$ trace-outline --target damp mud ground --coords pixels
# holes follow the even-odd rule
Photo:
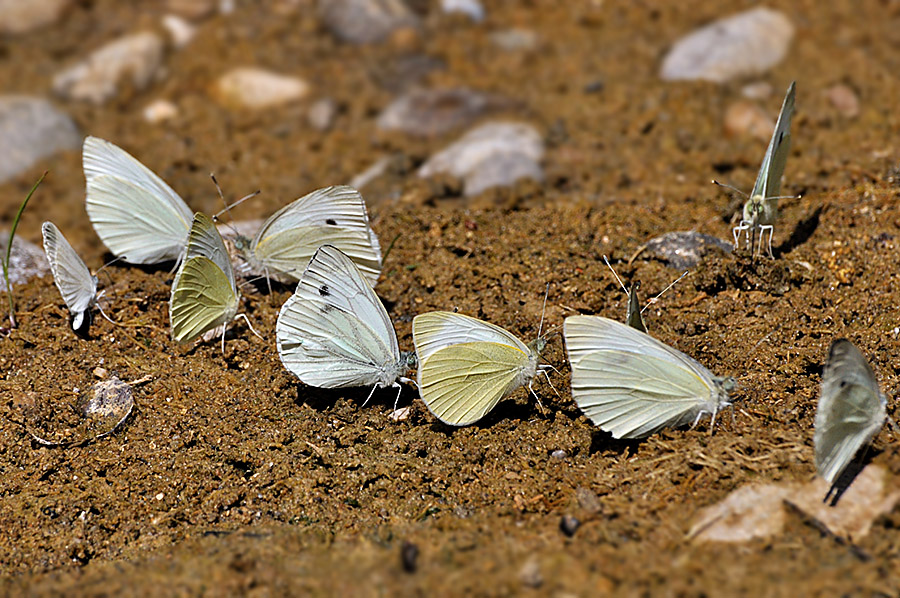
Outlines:
[[[208,175],[213,170],[230,199],[261,188],[261,196],[235,209],[235,219],[260,218],[316,187],[346,182],[384,155],[392,158],[387,172],[362,190],[383,248],[393,243],[377,288],[397,328],[401,349],[412,350],[411,319],[420,312],[454,309],[501,325],[528,341],[537,335],[545,289],[549,285],[544,327],[560,330],[564,317],[579,313],[624,318],[625,296],[602,261],[606,254],[624,280],[640,279],[644,296],[653,296],[681,274],[645,252],[628,262],[647,240],[668,231],[695,230],[728,240],[738,206],[711,178],[750,189],[767,140],[722,132],[725,114],[748,82],[767,81],[773,91],[756,103],[774,121],[785,88],[797,79],[797,108],[783,191],[803,197],[784,201],[774,237],[775,260],[712,252],[644,314],[650,333],[739,382],[733,410],[691,429],[666,430],[643,441],[619,441],[593,427],[572,401],[562,336],[553,337],[542,357],[558,370],[534,384],[544,409],[521,389],[476,425],[457,429],[440,424],[407,386],[398,405],[411,408],[405,421],[389,420],[395,393],[384,389],[363,407],[369,389],[325,391],[301,385],[279,362],[274,339],[276,316],[291,289],[246,285],[241,305],[263,340],[238,321],[224,342],[177,347],[168,333],[169,269],[113,264],[100,277],[111,324],[96,314],[87,339],[73,335],[65,307],[49,275],[15,288],[19,328],[0,341],[0,591],[9,595],[204,595],[895,596],[900,594],[900,508],[881,516],[853,549],[799,517],[790,517],[783,534],[739,544],[700,544],[686,538],[696,513],[749,482],[808,481],[814,476],[813,425],[822,365],[832,339],[847,336],[867,355],[889,399],[888,413],[900,420],[895,394],[900,383],[900,112],[900,12],[895,4],[878,2],[793,3],[786,9],[797,30],[786,59],[761,77],[724,84],[661,82],[659,60],[677,38],[712,20],[751,6],[744,3],[486,2],[487,20],[479,26],[428,7],[422,31],[364,48],[341,44],[322,28],[309,2],[238,3],[235,13],[204,20],[189,49],[168,54],[165,79],[145,91],[127,90],[104,107],[62,102],[85,133],[113,140],[157,172],[198,211],[222,209]],[[421,139],[376,130],[376,114],[411,80],[423,87],[468,86],[512,99],[501,111],[482,118],[533,123],[545,136],[544,179],[463,198],[458,180],[418,180],[416,167],[465,131]],[[51,73],[110,38],[160,21],[161,3],[77,2],[62,23],[26,36],[1,40],[0,86],[9,92],[50,95]],[[51,172],[23,216],[19,235],[39,244],[41,221],[52,218],[94,270],[110,258],[84,212],[84,182],[77,150],[47,160],[0,188],[3,223],[10,223],[19,202],[43,169]],[[212,80],[232,65],[250,63],[304,77],[317,97],[333,97],[340,108],[332,129],[322,133],[305,124],[306,103],[256,113],[219,107],[207,93]],[[28,429],[62,435],[77,422],[78,397],[104,374],[134,383],[135,411],[116,433],[81,446],[47,447],[33,441]],[[885,427],[864,458],[887,469],[894,486],[900,475],[898,436]],[[538,33],[534,49],[504,52],[491,44],[489,32],[512,26]],[[179,104],[175,121],[149,125],[140,116],[144,104],[161,96]],[[849,85],[861,102],[858,116],[844,116],[826,97],[835,84]],[[564,515],[581,521],[571,538],[560,530]]]

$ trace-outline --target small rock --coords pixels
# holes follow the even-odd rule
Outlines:
[[[408,405],[407,407],[399,408],[391,412],[388,417],[395,422],[406,421],[409,417],[411,409]]]
[[[448,14],[455,13],[461,13],[469,17],[473,21],[477,23],[483,21],[485,17],[485,12],[483,7],[478,0],[441,0],[441,8],[443,12]]]
[[[573,537],[577,530],[581,524],[578,519],[570,515],[564,515],[561,519],[559,529],[568,537]]]
[[[419,169],[418,175],[423,178],[445,173],[463,180],[465,194],[469,196],[477,194],[489,187],[513,185],[519,178],[528,177],[540,181],[544,179],[540,164],[544,151],[543,140],[537,130],[530,125],[522,123],[495,122],[482,125],[470,131],[457,141],[433,156]]]
[[[98,366],[92,372],[96,378],[101,379],[101,380],[106,378],[108,374],[108,370],[102,367]]]
[[[575,491],[575,496],[580,507],[589,514],[595,514],[600,512],[601,508],[600,501],[595,493],[587,488],[579,486]]]
[[[213,14],[216,9],[216,0],[167,0],[165,6],[167,10],[187,19],[193,20],[197,20],[205,18]]]
[[[196,27],[177,15],[169,14],[162,17],[162,24],[168,33],[174,47],[180,49],[187,45],[194,37],[196,33]]]
[[[48,101],[42,98],[25,96],[10,95],[0,97],[0,179],[0,184],[22,173],[44,158],[65,150],[81,148],[82,137],[72,119],[66,114],[58,110]]]
[[[538,36],[536,32],[532,30],[523,28],[511,28],[492,32],[489,36],[492,43],[497,47],[506,51],[520,51],[531,50],[538,46]]]
[[[751,136],[764,141],[768,141],[774,129],[774,123],[762,108],[754,103],[746,101],[739,101],[730,105],[726,110],[723,126],[725,135],[729,137],[740,136]]]
[[[568,455],[566,451],[561,449],[557,449],[552,451],[550,455],[552,459],[558,460],[562,460],[566,459]]]
[[[427,137],[440,135],[456,128],[467,126],[479,117],[504,103],[499,97],[465,88],[451,88],[449,89],[416,89],[397,98],[382,111],[376,122],[378,128],[385,131],[400,131],[416,137]]]
[[[859,100],[855,91],[847,85],[839,84],[829,88],[826,92],[827,97],[831,104],[846,118],[851,119],[857,117],[860,111]]]
[[[783,13],[762,6],[714,22],[697,30],[676,42],[663,61],[660,74],[663,80],[704,80],[720,83],[739,77],[758,75],[778,63],[784,58],[794,33],[794,26]]]
[[[110,434],[122,424],[129,416],[134,406],[132,387],[114,375],[93,385],[86,400],[80,406],[83,415],[92,428],[94,439]]]
[[[416,545],[409,541],[404,541],[401,547],[401,563],[404,571],[408,573],[414,573],[417,568],[417,561],[419,553],[419,549]]]
[[[365,44],[383,41],[396,30],[405,27],[418,28],[419,20],[403,0],[319,0],[318,6],[320,15],[326,27],[341,41],[357,44]]]
[[[359,190],[366,186],[374,180],[386,173],[393,160],[392,156],[383,156],[361,173],[353,177],[349,185]]]
[[[85,59],[55,75],[53,79],[53,91],[64,98],[91,102],[100,105],[116,96],[123,81],[127,79],[136,90],[143,90],[153,81],[162,66],[164,53],[164,40],[158,35],[151,32],[141,32],[122,37],[107,44],[96,50]]]
[[[43,251],[39,246],[23,239],[17,234],[13,241],[9,264],[9,275],[10,283],[13,287],[24,284],[33,277],[37,276],[41,277],[50,272],[49,264]],[[0,231],[0,255],[5,259],[9,234],[9,229]],[[0,291],[7,292],[6,282],[0,274]]]
[[[690,538],[700,541],[735,542],[745,542],[755,538],[765,538],[779,533],[783,528],[785,520],[785,514],[782,504],[790,489],[773,484],[753,484],[738,488],[720,502],[704,509],[700,512],[688,534]]]
[[[33,31],[57,22],[73,2],[70,0],[42,0],[38,1],[20,0],[0,0],[0,34],[21,34]]]
[[[730,254],[734,248],[732,244],[716,237],[709,235],[692,231],[669,232],[653,239],[646,244],[645,251],[653,256],[666,262],[667,266],[681,270],[694,268],[709,251],[717,249]]]
[[[538,588],[543,584],[544,580],[540,568],[540,564],[537,557],[533,556],[524,563],[519,572],[519,579],[524,586],[532,588]]]
[[[265,109],[290,103],[305,98],[309,92],[309,85],[303,80],[295,77],[282,75],[258,68],[238,67],[221,76],[215,84],[215,95],[224,104],[240,108],[257,109]]]
[[[337,111],[337,105],[335,101],[329,98],[324,98],[314,102],[310,107],[307,114],[307,118],[309,125],[317,131],[324,132],[330,129],[333,124]]]
[[[758,100],[764,100],[770,97],[773,91],[772,85],[767,82],[759,81],[760,82],[749,83],[741,88],[741,95],[747,99]]]
[[[143,112],[143,116],[146,121],[152,124],[157,124],[161,122],[173,119],[178,115],[178,109],[175,104],[167,100],[158,99],[145,106]]]

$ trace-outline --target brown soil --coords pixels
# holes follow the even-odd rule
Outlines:
[[[898,203],[897,170],[900,16],[894,4],[796,2],[787,9],[798,30],[788,58],[764,77],[775,90],[761,105],[774,117],[789,80],[799,81],[785,189],[803,199],[785,201],[775,237],[777,261],[711,255],[645,315],[651,333],[740,382],[734,411],[709,428],[664,431],[643,442],[621,442],[593,428],[571,400],[564,348],[557,336],[543,355],[560,372],[537,386],[546,414],[521,390],[477,425],[455,430],[437,422],[408,387],[400,402],[413,408],[406,422],[387,419],[394,393],[384,390],[362,408],[368,389],[331,393],[302,386],[280,364],[273,340],[277,312],[290,290],[244,290],[244,309],[267,340],[258,339],[241,323],[229,333],[223,356],[217,343],[179,348],[168,337],[167,304],[172,276],[166,269],[109,266],[105,308],[121,327],[96,317],[87,340],[71,333],[67,312],[49,276],[15,289],[21,327],[0,343],[3,379],[0,430],[0,569],[4,593],[55,595],[211,594],[298,595],[617,595],[890,596],[900,594],[900,510],[882,517],[854,551],[796,517],[785,535],[739,546],[694,545],[684,537],[696,512],[752,480],[805,480],[814,476],[812,430],[821,365],[831,339],[848,336],[869,356],[887,394],[898,386]],[[397,237],[378,286],[406,350],[411,348],[410,321],[419,312],[450,308],[495,322],[530,341],[537,331],[545,285],[551,283],[545,323],[557,327],[574,312],[624,317],[625,298],[600,258],[609,254],[624,279],[639,278],[648,297],[678,275],[654,259],[624,263],[643,242],[665,231],[694,229],[730,239],[729,197],[707,182],[715,177],[749,189],[766,145],[755,138],[724,138],[722,117],[744,84],[661,83],[657,76],[660,58],[673,41],[700,24],[749,6],[744,3],[682,2],[656,8],[640,3],[577,2],[488,3],[489,21],[478,27],[461,18],[429,17],[423,33],[365,49],[338,44],[320,26],[308,1],[239,6],[236,14],[205,21],[190,49],[169,55],[167,78],[147,92],[130,92],[104,108],[67,104],[84,131],[122,144],[168,181],[196,210],[217,211],[219,203],[207,174],[213,169],[230,197],[261,188],[263,195],[239,208],[236,218],[259,218],[315,187],[346,181],[383,155],[397,154],[395,168],[365,191],[383,247]],[[453,195],[460,185],[417,182],[413,168],[456,135],[422,141],[377,133],[373,119],[409,74],[409,55],[435,56],[446,65],[420,80],[426,86],[469,86],[517,99],[503,116],[535,123],[548,135],[547,180],[464,200]],[[162,7],[101,0],[77,3],[61,26],[1,43],[0,89],[48,95],[52,72],[117,34],[157,24]],[[21,235],[39,242],[41,220],[53,218],[92,268],[109,258],[84,214],[80,155],[76,151],[48,161],[0,189],[5,223],[42,169],[52,170],[22,220]],[[306,126],[304,105],[259,114],[230,112],[208,100],[209,82],[233,64],[256,64],[302,76],[342,107],[332,132],[319,133]],[[19,423],[39,412],[69,423],[78,398],[94,381],[98,365],[128,381],[152,377],[135,388],[136,411],[117,433],[81,447],[47,448],[34,442]],[[538,49],[521,53],[496,50],[487,33],[507,25],[531,28],[541,36]],[[847,120],[829,103],[824,91],[836,83],[850,84],[862,101],[859,118]],[[172,124],[148,125],[139,112],[157,96],[174,100],[183,112]],[[885,430],[867,457],[900,475],[896,436]],[[578,517],[582,525],[571,539],[559,531],[563,515]],[[414,573],[401,565],[418,549]]]

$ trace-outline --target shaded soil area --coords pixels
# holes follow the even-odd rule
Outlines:
[[[0,570],[8,594],[183,594],[512,595],[897,595],[900,591],[900,510],[882,516],[854,551],[795,516],[780,537],[737,545],[694,544],[684,537],[696,512],[750,481],[809,480],[814,474],[812,432],[822,364],[831,340],[847,336],[865,352],[889,397],[900,383],[897,165],[900,17],[896,6],[874,2],[792,3],[788,13],[798,30],[787,59],[763,77],[774,90],[760,105],[774,119],[787,83],[798,80],[797,110],[784,190],[803,197],[784,201],[775,234],[775,261],[713,252],[644,314],[651,333],[739,383],[732,413],[692,430],[666,430],[644,441],[618,441],[593,427],[571,400],[562,336],[553,337],[542,357],[559,370],[535,385],[544,410],[521,389],[477,425],[455,430],[436,421],[409,387],[399,400],[411,413],[403,422],[389,420],[394,391],[381,391],[363,408],[369,389],[326,391],[303,386],[281,366],[274,343],[275,320],[289,288],[244,287],[242,306],[264,341],[239,322],[229,331],[223,355],[218,342],[179,348],[168,338],[169,269],[110,265],[101,276],[105,310],[119,326],[96,316],[87,339],[73,335],[66,310],[49,276],[16,289],[20,327],[0,343]],[[207,174],[214,170],[230,198],[261,188],[260,197],[237,208],[236,218],[259,218],[316,187],[345,182],[383,156],[393,156],[388,172],[363,190],[383,248],[395,240],[377,288],[397,328],[402,350],[412,349],[411,319],[420,312],[452,309],[499,324],[528,341],[536,335],[547,284],[546,328],[577,312],[624,318],[625,296],[601,260],[607,254],[624,280],[640,279],[645,296],[654,296],[681,273],[646,255],[628,260],[649,239],[664,232],[693,229],[730,240],[735,203],[707,181],[715,177],[749,190],[765,148],[765,140],[723,135],[723,116],[746,84],[660,83],[659,59],[677,38],[698,26],[751,5],[690,2],[661,7],[636,3],[488,2],[485,24],[429,10],[420,33],[361,48],[338,43],[320,24],[309,2],[238,5],[235,13],[204,20],[190,48],[167,56],[167,77],[145,92],[127,92],[108,106],[66,105],[84,132],[120,143],[170,183],[194,209],[215,212],[221,205]],[[377,131],[373,120],[396,93],[414,83],[428,87],[469,86],[516,100],[490,117],[530,122],[546,133],[545,179],[462,199],[458,180],[418,181],[416,167],[463,131],[425,140]],[[158,23],[163,7],[99,0],[75,5],[62,25],[1,42],[0,89],[48,95],[54,71],[115,35]],[[85,215],[80,154],[56,156],[0,189],[0,217],[7,222],[41,170],[52,170],[22,220],[20,235],[39,243],[41,221],[52,218],[93,269],[110,259]],[[317,97],[333,97],[340,108],[332,130],[320,133],[306,125],[306,103],[261,113],[227,111],[208,98],[211,81],[234,64],[255,64],[304,77]],[[84,446],[48,448],[33,441],[24,426],[61,430],[73,425],[78,398],[96,379],[98,366],[135,384],[135,412],[117,433]],[[536,49],[512,52],[495,48],[489,32],[515,26],[538,33]],[[865,457],[900,476],[897,437],[886,428]],[[843,118],[824,93],[837,82],[851,86],[862,103],[857,118]],[[175,100],[181,111],[175,121],[151,126],[139,116],[144,104],[159,97]],[[571,538],[559,528],[565,514],[582,522]]]

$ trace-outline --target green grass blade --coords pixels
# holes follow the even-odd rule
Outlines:
[[[33,186],[21,204],[15,217],[12,224],[7,246],[6,254],[2,262],[4,280],[5,280],[9,305],[9,316],[11,329],[17,327],[14,315],[14,306],[12,288],[9,279],[9,264],[14,237],[21,217],[30,199],[38,187],[43,182],[49,171],[45,171]]]

